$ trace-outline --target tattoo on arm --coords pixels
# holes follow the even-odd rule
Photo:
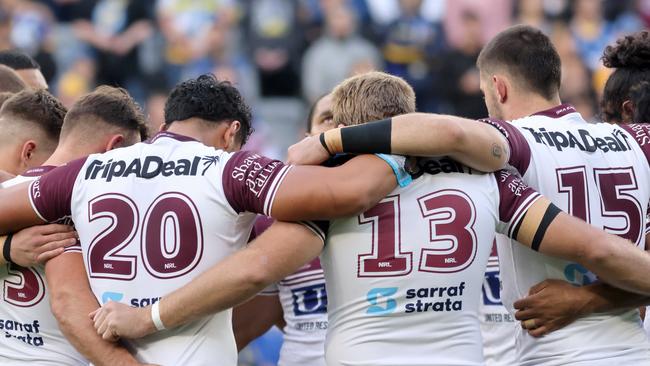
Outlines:
[[[503,149],[502,148],[498,143],[494,143],[492,146],[492,155],[497,158],[499,158],[501,157],[503,153]]]

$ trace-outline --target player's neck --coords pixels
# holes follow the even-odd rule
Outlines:
[[[508,120],[512,120],[522,118],[543,111],[553,108],[561,104],[559,96],[549,99],[547,99],[539,95],[532,94],[524,95],[519,96],[520,100],[513,101],[512,106],[505,119]]]
[[[208,127],[199,121],[194,121],[191,119],[188,120],[171,124],[167,130],[169,132],[185,136],[190,137],[208,146],[212,146],[218,148],[223,148],[223,146],[218,146],[217,141],[223,140],[223,138],[219,138],[221,133],[223,136],[223,128]],[[226,124],[221,126],[226,127]]]
[[[11,162],[10,163],[9,159],[4,160],[3,158],[3,161],[0,161],[0,170],[4,171],[13,175],[16,175],[21,173],[20,168]]]
[[[100,149],[89,149],[85,144],[73,145],[75,146],[65,143],[59,145],[54,152],[46,161],[43,165],[60,166],[77,159],[82,158],[94,153],[101,153]]]
[[[0,170],[16,175],[22,173],[21,166],[24,165],[20,163],[20,159],[18,157],[19,148],[9,143],[7,144],[3,144],[0,150],[0,157],[4,157],[0,161]]]

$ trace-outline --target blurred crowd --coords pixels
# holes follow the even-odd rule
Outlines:
[[[346,77],[366,70],[379,69],[403,77],[415,88],[419,111],[452,113],[471,118],[485,117],[486,112],[481,96],[475,60],[483,44],[499,31],[512,24],[525,23],[539,27],[551,36],[563,60],[562,99],[575,105],[587,120],[597,120],[599,94],[610,71],[602,66],[600,57],[604,48],[622,34],[650,26],[650,0],[238,0],[0,0],[0,49],[19,48],[30,54],[39,62],[53,92],[67,105],[99,83],[123,86],[142,104],[155,124],[163,121],[162,107],[168,90],[179,80],[211,72],[236,84],[254,108],[256,136],[250,147],[280,158],[285,147],[302,135],[306,107]]]

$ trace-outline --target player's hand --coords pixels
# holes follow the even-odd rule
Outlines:
[[[301,141],[289,147],[287,162],[293,165],[318,165],[327,160],[330,156],[329,154],[320,142],[318,134],[317,136],[306,137]]]
[[[77,234],[71,226],[55,224],[41,225],[26,228],[14,234],[11,244],[10,254],[13,262],[24,267],[30,267],[38,264],[42,264],[55,257],[63,253],[65,247],[73,245],[77,242]]]
[[[521,322],[522,328],[526,329],[531,336],[540,337],[566,326],[585,314],[585,310],[589,302],[588,292],[582,291],[580,287],[576,287],[564,281],[548,279],[530,288],[528,296],[515,302],[514,306],[516,310],[515,318]]]
[[[0,183],[1,183],[10,179],[14,178],[15,176],[9,173],[2,170],[0,170]]]
[[[143,337],[154,332],[155,328],[150,313],[150,307],[138,308],[133,307],[117,302],[109,301],[100,308],[89,314],[99,335],[104,339],[110,341],[116,341],[122,338],[127,338],[134,339]]]

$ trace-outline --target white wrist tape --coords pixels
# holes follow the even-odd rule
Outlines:
[[[160,317],[159,304],[161,302],[157,301],[159,302],[154,303],[152,307],[151,308],[151,316],[153,323],[155,327],[158,331],[164,330],[166,329]]]

